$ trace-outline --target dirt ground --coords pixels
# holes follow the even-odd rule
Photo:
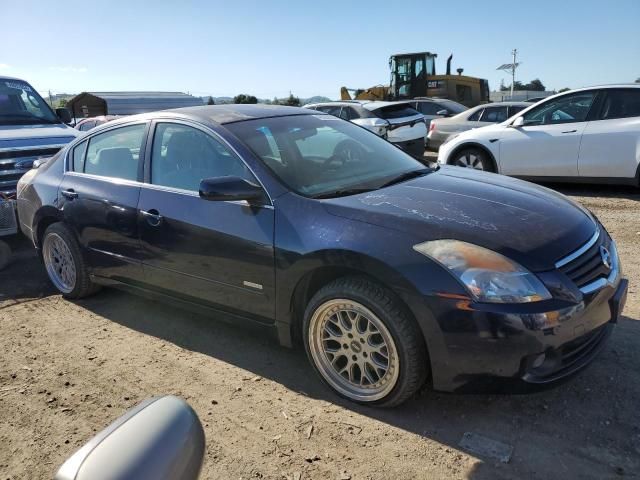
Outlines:
[[[176,394],[188,400],[202,419],[208,441],[202,479],[364,479],[465,478],[469,479],[638,478],[640,470],[640,191],[631,188],[554,186],[592,209],[617,241],[630,288],[626,310],[607,347],[590,368],[568,382],[544,392],[526,395],[457,395],[437,393],[426,387],[418,397],[398,409],[382,410],[360,407],[341,400],[319,383],[301,351],[283,349],[261,332],[246,330],[117,291],[105,290],[93,298],[74,303],[63,300],[49,285],[44,270],[24,241],[14,244],[18,251],[16,261],[0,274],[0,479],[50,479],[64,459],[128,408],[154,394]],[[465,452],[458,444],[465,432],[477,433],[513,446],[513,456],[508,464]]]

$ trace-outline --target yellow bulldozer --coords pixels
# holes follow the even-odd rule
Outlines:
[[[451,65],[452,55],[448,57],[446,75],[437,75],[435,69],[435,61],[437,54],[428,52],[393,54],[388,61],[391,73],[390,86],[380,85],[364,89],[341,88],[341,100],[400,100],[424,97],[436,97],[450,99],[470,107],[489,102],[489,90],[488,81],[484,79],[462,75],[463,69],[457,69],[458,75],[451,75]]]

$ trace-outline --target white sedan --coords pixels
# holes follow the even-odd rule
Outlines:
[[[439,163],[483,170],[539,181],[575,181],[640,185],[640,84],[582,88],[550,97],[524,110],[502,123],[464,132],[451,138],[440,147],[438,158]]]

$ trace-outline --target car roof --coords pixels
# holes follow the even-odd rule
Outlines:
[[[473,108],[479,107],[498,106],[529,106],[531,102],[523,101],[505,101],[503,102],[492,102],[484,104],[479,105]]]
[[[264,118],[300,115],[317,115],[325,113],[297,107],[282,106],[258,104],[227,104],[225,105],[210,105],[187,107],[159,111],[124,117],[120,119],[109,122],[109,125],[117,125],[121,123],[126,123],[132,120],[143,119],[168,118],[183,117],[194,119],[203,123],[224,124]]]
[[[14,80],[21,81],[27,83],[29,83],[20,78],[7,76],[0,76],[0,81],[5,80]]]
[[[362,106],[366,109],[371,111],[386,107],[392,105],[403,105],[401,104],[409,105],[411,101],[407,101],[403,100],[404,101],[371,101],[363,104]]]
[[[327,106],[360,106],[369,101],[349,100],[343,100],[339,101],[320,102],[307,104],[302,107],[304,108],[310,107]]]
[[[322,102],[304,105],[304,107],[333,106],[360,106],[370,111],[376,110],[382,108],[392,105],[399,105],[404,104],[408,105],[414,100],[387,101],[369,100],[344,100],[340,101]]]

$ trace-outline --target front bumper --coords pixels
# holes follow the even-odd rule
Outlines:
[[[628,280],[618,278],[615,284],[609,284],[597,291],[584,295],[578,303],[554,299],[537,304],[501,305],[474,304],[460,299],[435,298],[427,300],[428,308],[435,316],[439,332],[428,340],[434,388],[438,390],[467,392],[492,391],[532,384],[551,384],[567,377],[586,367],[604,347],[624,307],[628,285]]]
[[[424,137],[420,137],[415,139],[406,141],[396,142],[391,142],[409,154],[418,159],[422,159],[424,155],[425,149],[425,141]]]

